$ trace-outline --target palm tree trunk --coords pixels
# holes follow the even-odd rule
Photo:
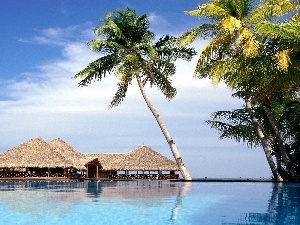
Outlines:
[[[136,75],[137,82],[143,97],[147,105],[151,111],[155,118],[165,137],[170,147],[172,153],[174,157],[180,171],[182,175],[183,179],[188,180],[192,180],[192,179],[185,166],[182,159],[180,154],[169,132],[168,131],[166,126],[162,119],[162,118],[158,113],[154,107],[154,106],[150,101],[146,94],[146,92],[139,76],[140,75]]]
[[[246,97],[245,99],[246,109],[251,118],[252,124],[259,138],[263,148],[269,165],[272,172],[273,176],[276,181],[283,181],[282,177],[280,175],[274,162],[272,157],[271,152],[268,147],[267,142],[265,138],[261,128],[257,121],[256,117],[255,117],[253,112],[251,103],[249,98]]]
[[[269,104],[265,103],[262,103],[263,108],[266,114],[271,125],[272,129],[274,132],[275,133],[278,144],[279,149],[281,153],[283,163],[285,164],[289,175],[293,176],[295,173],[295,172],[292,167],[291,164],[290,160],[285,148],[283,139],[281,135],[280,134],[279,130],[272,113],[270,108]],[[281,162],[281,159],[280,160]]]

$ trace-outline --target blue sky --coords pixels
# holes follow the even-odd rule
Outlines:
[[[106,12],[129,7],[136,10],[137,14],[148,14],[152,31],[159,37],[166,34],[177,36],[199,23],[199,19],[184,14],[184,10],[195,9],[200,0],[154,0],[143,2],[139,0],[30,0],[0,0],[1,45],[0,64],[0,115],[1,130],[0,152],[4,151],[35,137],[40,137],[47,141],[59,137],[81,152],[93,153],[98,152],[128,152],[143,144],[147,145],[172,159],[169,148],[156,122],[143,100],[135,83],[131,86],[124,102],[116,108],[108,109],[109,104],[116,90],[117,79],[112,75],[100,83],[94,83],[88,87],[80,88],[71,77],[99,56],[88,49],[85,42],[95,38],[92,28],[100,25],[99,20],[104,17]],[[209,80],[193,79],[193,73],[197,57],[190,62],[177,62],[177,74],[172,78],[178,94],[169,102],[156,89],[147,88],[149,96],[165,121],[168,128],[175,141],[185,163],[192,177],[216,177],[227,178],[238,177],[251,178],[271,176],[262,148],[249,149],[232,140],[220,140],[217,133],[205,124],[205,120],[209,119],[212,112],[219,110],[229,110],[243,106],[243,101],[231,97],[232,92],[223,85],[214,88]],[[208,43],[199,39],[193,46],[199,51]]]

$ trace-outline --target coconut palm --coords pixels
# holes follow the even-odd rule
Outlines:
[[[196,16],[205,19],[211,23],[203,23],[191,29],[183,34],[179,39],[180,44],[187,45],[193,42],[196,38],[211,39],[208,45],[201,52],[195,71],[195,75],[201,78],[208,77],[216,84],[219,82],[222,75],[216,76],[212,76],[208,73],[213,65],[235,54],[239,54],[248,57],[254,57],[258,55],[264,47],[265,40],[258,37],[255,28],[260,30],[265,33],[281,35],[286,30],[290,30],[290,22],[280,29],[276,29],[272,27],[274,23],[269,22],[270,18],[275,17],[279,17],[288,12],[298,9],[299,5],[299,0],[266,0],[262,1],[254,8],[253,6],[254,0],[211,0],[210,2],[201,4],[194,10],[186,11],[187,15]],[[289,32],[291,37],[295,34],[297,30],[294,30]],[[283,60],[285,57],[278,57],[278,61]],[[297,21],[298,19],[297,13],[293,18]],[[283,56],[284,52],[277,53]],[[294,22],[293,27],[296,23],[299,26],[298,22]],[[283,61],[279,62],[283,65]]]
[[[298,111],[300,106],[299,97],[292,100],[282,100],[280,95],[278,99],[274,98],[272,101],[272,109],[275,113],[274,114],[286,148],[291,162],[290,163],[293,170],[297,173],[299,173],[299,159],[300,152],[298,147],[300,138],[299,131],[299,122],[300,114]],[[244,108],[231,111],[219,111],[212,114],[212,119],[207,121],[210,126],[218,130],[220,134],[220,138],[229,138],[245,144],[249,147],[259,146],[259,140],[253,129],[249,129],[252,127]],[[268,146],[272,149],[272,155],[276,157],[276,165],[279,172],[283,178],[288,179],[292,177],[287,168],[282,165],[281,157],[281,153],[278,146],[278,141],[275,133],[269,122],[268,117],[262,105],[258,103],[253,108],[254,116],[258,117],[258,123],[262,126],[262,131],[267,141]]]
[[[272,147],[276,157],[278,168],[281,168],[280,164],[283,163],[289,176],[293,176],[295,171],[289,158],[283,135],[285,131],[279,129],[278,124],[281,122],[277,120],[275,115],[278,107],[274,107],[280,100],[282,106],[288,102],[294,99],[300,88],[300,79],[299,75],[300,69],[299,58],[300,54],[299,41],[294,35],[299,28],[298,24],[294,21],[295,15],[289,21],[277,24],[271,24],[271,28],[276,31],[267,30],[264,23],[254,25],[259,28],[258,34],[262,35],[261,39],[265,38],[264,47],[258,56],[249,58],[237,55],[224,60],[220,63],[216,64],[212,68],[211,76],[220,76],[221,72],[226,77],[225,81],[227,85],[238,91],[241,97],[251,96],[252,101],[259,103],[263,108],[271,126],[273,134],[276,138],[277,146]],[[281,37],[281,29],[289,26],[289,31],[285,37]],[[274,148],[280,150],[280,152],[275,151]]]
[[[95,28],[95,34],[101,38],[91,40],[88,44],[91,49],[102,54],[100,58],[91,63],[84,69],[75,75],[75,78],[80,78],[79,86],[88,86],[93,80],[100,81],[107,76],[113,74],[119,79],[117,91],[110,104],[110,107],[116,107],[124,100],[129,86],[133,80],[136,80],[143,97],[160,127],[171,149],[172,153],[184,179],[192,180],[183,162],[179,152],[165,124],[160,116],[147,96],[145,89],[145,85],[149,83],[151,87],[155,86],[164,94],[167,99],[173,98],[176,94],[176,90],[171,83],[170,76],[174,75],[176,68],[174,63],[179,58],[189,61],[196,52],[191,48],[177,46],[176,38],[167,35],[160,38],[157,42],[153,43],[155,37],[154,33],[150,31],[147,15],[137,16],[134,10],[127,8],[124,10],[119,10],[107,13],[106,17],[102,20],[103,26]]]
[[[211,23],[201,24],[182,35],[179,40],[181,44],[186,45],[191,43],[197,38],[211,38],[211,40],[201,53],[195,71],[195,76],[202,78],[209,77],[216,86],[222,79],[232,88],[240,88],[243,93],[242,97],[245,99],[245,104],[252,121],[257,134],[260,139],[273,175],[276,180],[282,180],[271,157],[271,153],[266,143],[267,143],[262,131],[251,109],[252,93],[259,93],[252,90],[253,86],[246,82],[250,80],[244,77],[244,72],[247,67],[249,71],[246,75],[255,74],[256,67],[249,68],[247,63],[243,62],[251,60],[256,63],[266,63],[266,60],[260,62],[258,60],[266,48],[266,43],[268,43],[268,39],[260,35],[256,32],[255,27],[260,28],[262,32],[266,32],[266,21],[273,17],[278,17],[297,8],[300,4],[296,1],[284,0],[266,0],[261,2],[257,7],[253,7],[253,1],[249,0],[212,0],[208,3],[200,4],[196,10],[186,11],[187,14],[204,18]],[[287,64],[289,58],[288,51],[283,50],[275,52],[273,59],[272,65],[276,64],[284,70],[288,68]],[[256,83],[263,84],[263,80],[255,79]],[[280,148],[284,155],[286,155],[284,148]],[[245,66],[238,68],[237,64]],[[246,86],[250,88],[242,90]],[[287,156],[285,159],[288,165]]]

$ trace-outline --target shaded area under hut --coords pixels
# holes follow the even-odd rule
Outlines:
[[[90,154],[83,154],[79,152],[59,138],[54,139],[48,143],[40,138],[34,138],[0,154],[0,179],[35,179],[39,178],[46,179],[133,179],[178,179],[179,176],[176,172],[178,168],[176,163],[145,145],[139,147],[128,153],[112,153]]]

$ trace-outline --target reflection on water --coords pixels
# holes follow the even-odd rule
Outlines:
[[[293,225],[300,224],[300,184],[292,183],[269,183],[199,182],[138,181],[111,181],[92,182],[86,181],[82,182],[0,182],[0,224],[37,224],[50,225],[103,224],[170,224],[174,225],[178,224],[229,224],[234,225],[241,224],[286,224]]]
[[[291,184],[283,183],[272,183],[272,190],[265,213],[260,213],[252,212],[241,214],[240,219],[238,223],[221,223],[224,224],[238,225],[247,224],[276,224],[280,225],[284,224],[291,225],[300,225],[300,184],[290,183]]]
[[[47,214],[51,215],[55,217],[59,217],[63,215],[68,212],[75,205],[81,200],[84,195],[84,187],[82,183],[71,183],[67,182],[63,183],[37,182],[0,182],[0,205],[2,205],[7,209],[12,212],[19,213],[36,216]],[[58,203],[61,207],[57,207]]]
[[[91,209],[95,203],[101,203],[102,210],[106,210],[108,214],[113,214],[109,207],[113,208],[118,206],[122,211],[124,205],[141,208],[159,207],[163,205],[165,201],[171,199],[178,194],[182,190],[181,187],[186,185],[179,183],[174,183],[162,181],[153,182],[145,181],[137,181],[93,182],[88,182],[0,182],[0,211],[2,207],[11,213],[20,213],[27,216],[30,215],[34,217],[44,217],[61,218],[68,214],[73,213],[75,208],[82,205],[86,208],[91,208],[90,214],[97,213]],[[3,218],[0,212],[0,225]]]
[[[183,198],[185,197],[188,191],[191,184],[190,182],[185,182],[179,190],[179,191],[176,197],[174,207],[173,207],[171,212],[171,216],[169,220],[169,224],[174,224],[174,223],[176,220],[179,213],[180,208],[182,205]]]

